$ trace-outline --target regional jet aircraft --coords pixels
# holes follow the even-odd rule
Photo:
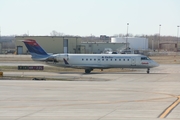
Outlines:
[[[147,69],[147,73],[150,73],[150,68],[156,67],[159,66],[158,63],[157,63],[146,56],[138,54],[67,54],[56,54],[50,55],[47,53],[45,51],[35,40],[29,39],[25,39],[27,40],[23,40],[27,48],[31,55],[33,60],[37,61],[41,61],[49,65],[64,67],[69,67],[74,68],[85,69],[85,73],[89,73],[94,69],[102,69],[100,70],[111,68],[138,68]]]

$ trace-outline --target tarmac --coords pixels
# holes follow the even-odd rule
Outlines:
[[[28,80],[14,80],[0,79],[0,120],[121,120],[155,120],[160,118],[173,119],[180,119],[180,81],[180,64],[165,64],[155,68],[151,69],[150,74],[146,74],[146,70],[140,70],[125,72],[100,72],[95,71],[90,74],[85,74],[79,71],[59,72],[54,73],[50,72],[19,72],[21,71],[4,72],[4,76],[13,77],[15,76],[20,77],[37,77],[52,78],[53,80],[40,81]]]

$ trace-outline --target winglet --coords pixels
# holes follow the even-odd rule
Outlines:
[[[63,58],[65,64],[68,65],[69,65],[69,64],[65,58]]]

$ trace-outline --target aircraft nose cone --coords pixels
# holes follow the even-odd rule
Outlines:
[[[154,64],[156,68],[157,66],[158,68],[159,64],[155,62]]]

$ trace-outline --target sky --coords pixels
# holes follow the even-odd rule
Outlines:
[[[161,35],[167,36],[169,35],[174,36],[178,36],[178,25],[180,25],[180,0],[0,0],[0,26],[1,36],[8,35],[21,35],[25,34],[34,35],[49,35],[54,30],[58,32],[63,33],[66,35],[91,36],[91,35],[98,36],[103,35],[112,36],[116,34],[126,34],[128,29],[128,33],[135,35],[150,35],[159,34],[159,30]],[[126,24],[129,23],[129,25]]]

